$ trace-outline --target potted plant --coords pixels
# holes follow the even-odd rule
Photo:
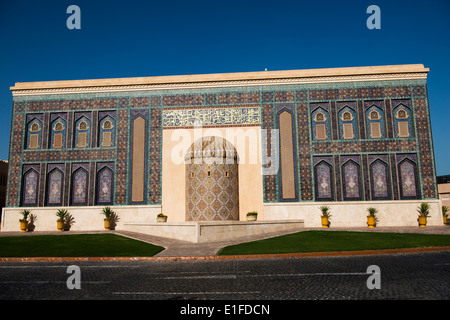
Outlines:
[[[256,221],[257,219],[258,212],[254,211],[250,211],[252,212],[248,212],[246,216],[248,222],[249,221]]]
[[[378,221],[378,219],[376,215],[378,212],[378,210],[376,208],[370,207],[366,209],[368,210],[369,215],[367,216],[367,220],[368,228],[375,228],[376,224]]]
[[[166,222],[167,220],[167,215],[165,215],[162,213],[161,213],[157,215],[157,222]]]
[[[330,208],[327,206],[321,206],[320,209],[322,213],[321,219],[322,227],[325,228],[329,228],[330,223],[331,219]]]
[[[30,211],[25,209],[20,212],[21,216],[22,214],[22,219],[19,219],[20,224],[20,228],[21,232],[26,232],[28,228],[28,216],[30,213]]]
[[[444,225],[447,225],[448,221],[448,213],[447,213],[449,209],[449,207],[447,206],[442,206],[443,221]]]
[[[417,211],[419,214],[418,220],[419,222],[419,227],[426,227],[427,221],[427,217],[429,216],[430,210],[430,206],[428,203],[424,202],[423,202],[418,206]]]
[[[68,213],[65,217],[64,220],[64,231],[70,231],[71,226],[75,223],[75,219],[74,218],[72,215]]]
[[[103,214],[105,218],[104,219],[104,229],[107,230],[111,230],[111,220],[115,212],[109,207],[106,207],[102,209],[101,214]]]
[[[68,210],[64,209],[58,209],[56,215],[59,219],[57,221],[57,230],[59,231],[63,231],[65,227],[65,220],[66,218],[69,214]]]
[[[37,219],[36,215],[31,213],[30,213],[28,217],[28,226],[27,231],[30,232],[34,231],[35,227],[35,222]]]

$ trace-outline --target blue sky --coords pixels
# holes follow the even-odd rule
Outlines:
[[[2,115],[0,119],[0,159],[8,159],[12,98],[9,88],[17,82],[193,74],[278,70],[405,64],[423,64],[430,69],[428,83],[437,175],[450,174],[450,132],[448,126],[450,115],[450,83],[447,78],[450,73],[450,0],[409,1],[399,0],[284,1],[245,1],[146,1],[140,0],[114,1],[78,0],[40,1],[0,0],[0,108]],[[373,4],[381,8],[381,30],[370,30],[366,27],[367,7]],[[67,15],[66,10],[69,5],[78,5],[81,10],[81,30],[69,30],[66,26]]]

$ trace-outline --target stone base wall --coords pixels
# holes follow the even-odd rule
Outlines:
[[[410,200],[406,201],[368,201],[340,202],[342,203],[332,202],[288,203],[264,203],[264,216],[266,220],[280,220],[303,219],[305,222],[305,227],[321,227],[321,212],[319,207],[324,205],[330,207],[331,219],[331,227],[360,227],[367,226],[367,208],[372,207],[378,209],[378,222],[377,226],[418,226],[418,216],[417,207],[423,202],[429,203],[431,207],[427,225],[434,226],[439,226],[443,224],[440,201],[436,200],[420,201],[422,200]]]
[[[72,217],[74,222],[69,230],[80,231],[104,230],[104,217],[101,213],[103,207],[97,206],[71,207],[39,207],[3,208],[1,224],[1,231],[19,231],[19,220],[21,216],[20,212],[24,209],[30,210],[32,214],[36,216],[35,227],[35,231],[56,231],[56,220],[59,218],[55,215],[58,209],[67,209]],[[161,206],[157,205],[143,205],[141,206],[111,206],[118,216],[118,220],[116,226],[118,230],[123,229],[124,223],[136,221],[149,223],[156,222],[156,217],[161,211]]]
[[[331,211],[331,227],[367,227],[367,207],[375,207],[378,211],[378,226],[418,226],[418,217],[417,208],[422,201],[416,200],[405,201],[347,202],[343,203],[329,202],[320,202],[300,203],[296,202],[282,203],[264,203],[264,212],[258,213],[258,223],[266,222],[304,220],[304,227],[321,227],[321,212],[319,207],[323,205],[329,206]],[[35,231],[56,231],[56,212],[60,207],[32,207],[30,208],[4,208],[2,214],[1,231],[19,231],[20,210],[28,209],[36,216]],[[157,214],[161,212],[161,206],[155,205],[144,205],[140,206],[111,206],[117,214],[119,219],[116,225],[116,230],[127,229],[126,225],[135,224],[155,224]],[[103,217],[100,213],[103,207],[95,206],[87,206],[85,207],[61,207],[68,210],[74,222],[70,230],[81,231],[103,230]],[[427,200],[431,207],[427,225],[432,226],[439,226],[443,225],[441,210],[441,202],[437,200]],[[165,212],[168,216],[168,223],[174,223],[187,225],[191,222],[179,221],[173,213]],[[220,240],[220,235],[216,234],[209,237],[213,240]],[[241,216],[241,223],[245,222],[245,216]],[[208,221],[204,226],[208,226]]]

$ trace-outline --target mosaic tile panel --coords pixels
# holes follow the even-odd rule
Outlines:
[[[24,119],[25,120],[24,114],[13,114],[10,143],[9,162],[8,186],[7,205],[10,206],[19,206],[19,201],[21,178],[21,167],[22,161],[21,159],[23,144]],[[19,104],[18,109],[24,108],[23,104]],[[17,103],[14,103],[14,108],[16,108]]]
[[[260,96],[258,92],[235,92],[233,93],[223,93],[217,94],[217,103],[221,105],[246,104],[251,103],[259,103],[260,99]],[[209,99],[210,101],[211,99],[211,95],[208,95]]]
[[[239,220],[239,191],[238,164],[204,163],[202,164],[186,164],[186,221],[212,221]]]
[[[129,119],[128,110],[117,110],[118,117],[117,126],[117,141],[116,156],[115,181],[116,185],[115,192],[115,204],[125,204],[127,200],[127,178],[128,156],[128,133]]]
[[[421,177],[422,194],[424,198],[436,198],[437,194],[435,182],[434,157],[433,152],[433,148],[431,140],[429,113],[427,100],[424,98],[417,98],[412,102],[414,103],[416,124],[417,135],[419,154],[419,161]],[[423,92],[426,90],[423,88],[416,87],[415,91]]]
[[[103,98],[73,99],[68,99],[64,96],[65,97],[61,99],[37,100],[28,102],[27,107],[27,112],[42,112],[59,110],[64,111],[77,111],[97,109],[107,110],[116,108],[116,98]]]
[[[310,121],[309,116],[309,112],[308,107],[306,103],[297,103],[297,113],[298,155],[299,173],[300,195],[301,200],[306,201],[313,200],[313,189],[312,180],[313,178],[311,162],[311,151],[309,125]]]
[[[400,139],[396,140],[376,140],[372,141],[368,140],[352,141],[343,141],[321,142],[312,143],[312,152],[315,154],[336,153],[334,154],[350,153],[373,152],[402,152],[415,151],[417,148],[417,144],[415,140],[409,139]]]
[[[262,129],[264,129],[266,133],[266,141],[262,141],[263,163],[267,163],[268,168],[274,164],[268,163],[268,159],[274,156],[271,143],[272,137],[271,135],[274,128],[274,123],[275,119],[274,114],[274,109],[273,105],[263,105],[262,110]],[[276,174],[270,175],[263,175],[264,199],[265,202],[273,202],[277,200],[277,183]]]
[[[259,107],[236,107],[232,108],[219,108],[197,109],[167,109],[163,111],[163,127],[167,128],[170,127],[193,127],[199,124],[203,126],[243,125],[255,125],[260,124],[260,111]]]
[[[150,204],[161,204],[161,180],[162,166],[161,162],[162,156],[162,119],[161,121],[162,114],[161,109],[153,108],[150,111],[150,122],[149,145],[148,160],[149,164],[148,173],[148,200]]]
[[[77,149],[55,150],[49,150],[31,151],[27,150],[23,152],[23,162],[46,162],[65,161],[69,161],[90,160],[101,161],[114,160],[115,156],[115,150],[109,149],[92,148],[90,149],[81,150]]]

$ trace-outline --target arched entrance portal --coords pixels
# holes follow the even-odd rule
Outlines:
[[[188,150],[185,156],[186,170],[186,221],[209,221],[232,220],[239,220],[239,210],[238,157],[237,152],[233,145],[225,139],[217,136],[204,137],[194,142]]]

